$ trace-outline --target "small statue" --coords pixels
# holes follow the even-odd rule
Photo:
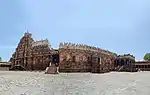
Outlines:
[[[63,48],[63,46],[62,41],[59,45],[59,48]]]
[[[68,48],[71,48],[71,43],[69,41],[68,46]]]
[[[64,48],[67,48],[67,43],[64,43]]]
[[[81,44],[79,44],[79,49],[82,49]]]
[[[76,45],[76,49],[79,49],[79,47],[77,43]]]
[[[73,48],[74,50],[75,48],[75,43],[72,44]]]

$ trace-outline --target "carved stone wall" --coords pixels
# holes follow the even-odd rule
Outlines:
[[[49,43],[48,40],[34,41],[31,36],[33,36],[29,33],[25,33],[23,37],[21,39],[17,47],[15,52],[13,54],[10,61],[11,61],[11,67],[14,67],[16,65],[21,65],[27,70],[45,70],[48,65],[49,67],[50,60],[51,62],[51,58],[50,56],[52,51]]]
[[[107,51],[105,51],[101,49],[84,45],[77,45],[69,43],[63,43],[65,44],[60,43],[59,47],[60,47],[59,51],[60,57],[60,62],[59,66],[60,72],[91,72],[95,73],[104,72],[108,72],[114,69],[114,66],[115,62],[114,64],[116,57],[116,55]]]
[[[127,54],[123,54],[125,55],[118,55],[115,61],[117,61],[115,63],[115,67],[116,71],[132,71],[130,72],[135,71],[134,65],[135,61],[135,57],[133,55]]]
[[[114,69],[114,63],[116,58],[116,54],[112,53],[112,52],[95,47],[81,44],[64,43],[60,43],[59,48],[58,50],[53,50],[50,45],[48,41],[49,40],[34,41],[31,36],[33,36],[29,33],[25,33],[25,34],[21,39],[17,47],[15,52],[13,53],[11,58],[10,59],[11,63],[11,67],[14,67],[15,65],[19,65],[23,66],[26,70],[45,70],[47,66],[48,67],[50,62],[52,61],[51,56],[52,54],[59,53],[60,59],[59,68],[61,73],[62,72],[91,72],[95,73],[104,72],[108,72]]]
[[[88,62],[89,58],[88,60],[88,56],[90,59],[90,54],[84,51],[72,49],[61,49],[59,50],[60,58],[60,62],[59,66],[60,72],[84,72],[91,71],[91,63]]]

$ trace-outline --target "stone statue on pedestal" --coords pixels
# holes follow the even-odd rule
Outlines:
[[[45,74],[59,74],[59,67],[57,63],[55,64],[50,62],[49,67],[46,68]]]

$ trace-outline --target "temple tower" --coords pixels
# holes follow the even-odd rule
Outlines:
[[[28,63],[27,62],[27,57],[29,57],[30,56],[32,52],[30,51],[32,51],[31,48],[33,41],[32,37],[31,39],[32,34],[27,31],[28,32],[25,32],[23,37],[21,39],[13,55],[12,56],[11,60],[12,66],[16,65],[20,65],[24,67],[26,67]]]

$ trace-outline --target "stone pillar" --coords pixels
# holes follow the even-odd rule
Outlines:
[[[42,57],[41,68],[43,71],[44,69],[43,63],[44,65],[43,60],[43,55]]]
[[[128,64],[126,63],[126,59],[124,59],[124,61],[123,65],[124,65]]]
[[[25,68],[26,66],[26,62],[27,64],[26,59],[26,57],[24,57],[23,60],[23,64],[22,64]]]
[[[33,69],[34,71],[36,67],[35,64],[36,66],[35,61],[35,57],[33,55]]]
[[[31,58],[31,70],[33,70],[33,55]]]
[[[17,63],[15,58],[14,61],[14,65],[18,64]]]
[[[121,64],[121,59],[119,59],[119,67]]]

